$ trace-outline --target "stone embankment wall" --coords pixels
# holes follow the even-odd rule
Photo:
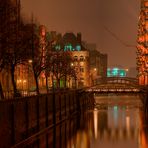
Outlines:
[[[31,147],[40,147],[45,148],[49,141],[48,135],[44,136],[40,136],[51,129],[52,130],[56,130],[55,127],[59,124],[73,115],[82,111],[89,108],[93,107],[94,103],[94,99],[92,94],[87,93],[74,90],[75,91],[71,91],[67,90],[69,91],[62,91],[37,96],[33,96],[2,101],[0,101],[0,140],[1,138],[0,147],[2,148],[19,147],[23,147],[32,143],[36,144],[35,145]],[[53,141],[54,139],[56,135],[54,135],[53,137]],[[33,142],[36,141],[36,143]]]

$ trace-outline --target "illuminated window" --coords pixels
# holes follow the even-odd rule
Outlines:
[[[71,44],[67,44],[66,46],[65,44],[64,51],[72,51],[73,49],[72,45]]]
[[[120,69],[116,68],[113,68],[112,73],[113,76],[117,76],[118,74],[118,70]]]
[[[78,59],[78,57],[76,56],[74,56],[74,61],[77,61]]]
[[[109,69],[107,69],[107,77],[111,77],[111,70]]]
[[[84,81],[84,78],[81,77],[80,80],[83,81]]]
[[[80,67],[80,72],[84,72],[84,67]]]
[[[124,69],[120,69],[122,70],[119,70],[119,76],[121,77],[125,77],[126,75],[126,73]]]
[[[56,50],[60,50],[61,49],[60,45],[56,45],[55,48]]]
[[[112,69],[108,68],[107,71],[107,77],[125,77],[126,75],[126,70],[124,69],[114,68]]]
[[[80,56],[80,61],[84,61],[84,57],[82,56]]]
[[[79,45],[77,45],[76,48],[77,51],[80,51],[81,50],[81,46]]]

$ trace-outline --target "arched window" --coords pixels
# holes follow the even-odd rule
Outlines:
[[[78,59],[78,57],[76,56],[74,56],[74,61],[77,61]]]
[[[80,61],[84,61],[84,58],[81,54],[80,59]]]
[[[84,72],[84,67],[81,66],[80,68],[80,72]]]

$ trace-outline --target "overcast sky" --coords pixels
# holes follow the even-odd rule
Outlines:
[[[21,0],[22,6],[22,12],[26,17],[30,17],[32,12],[40,24],[44,24],[48,29],[50,31],[54,30],[60,33],[65,33],[70,31],[75,33],[80,32],[82,33],[82,40],[92,43],[96,43],[99,51],[103,53],[108,53],[108,65],[121,65],[125,67],[129,67],[136,66],[136,47],[127,47],[121,42],[125,42],[127,44],[134,45],[136,46],[137,33],[139,12],[140,6],[140,0]],[[106,26],[106,30],[103,26]]]

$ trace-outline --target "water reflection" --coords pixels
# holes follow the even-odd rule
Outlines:
[[[138,96],[111,96],[107,97],[103,96],[104,97],[96,97],[97,106],[96,107],[93,111],[89,111],[81,116],[81,118],[78,124],[80,125],[78,130],[77,131],[72,137],[68,139],[67,146],[67,148],[99,148],[97,147],[104,148],[132,148],[148,148],[148,129],[144,119],[143,113],[140,108],[141,108],[141,105],[140,100]]]
[[[148,148],[148,124],[146,119],[142,110],[140,112],[140,134],[139,138],[140,148]]]

